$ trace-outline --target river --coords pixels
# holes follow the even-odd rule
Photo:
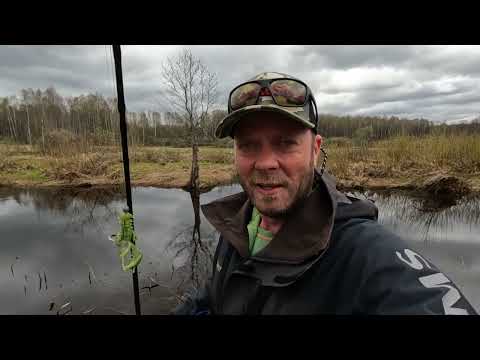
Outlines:
[[[118,231],[117,215],[126,204],[121,190],[104,189],[72,191],[39,189],[27,190],[0,188],[0,283],[1,289],[0,314],[134,314],[132,275],[122,271],[117,249],[108,237]],[[372,198],[379,208],[379,221],[406,239],[409,245],[437,265],[460,289],[476,309],[480,310],[480,200],[468,199],[440,209],[431,202],[398,193],[391,194],[379,193],[359,194],[355,196]],[[188,238],[194,219],[190,194],[182,190],[139,187],[133,189],[133,204],[138,244],[144,255],[139,271],[142,314],[167,314],[178,300],[178,289],[185,289],[181,282],[189,277],[180,271],[188,252],[175,256],[179,243]],[[200,202],[204,203],[240,191],[238,185],[215,188],[201,195]],[[213,248],[216,234],[202,215],[201,235]]]

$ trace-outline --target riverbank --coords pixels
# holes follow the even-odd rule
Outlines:
[[[429,191],[437,194],[445,191],[480,194],[480,137],[464,136],[446,138],[438,137],[422,138],[398,138],[387,141],[371,143],[367,146],[355,146],[347,140],[326,142],[325,147],[328,154],[327,168],[337,179],[338,187],[343,190],[396,190]],[[0,186],[19,187],[89,187],[119,185],[123,184],[123,167],[120,149],[116,147],[100,147],[87,154],[56,156],[43,155],[29,146],[0,144]],[[187,148],[155,147],[132,147],[130,153],[132,186],[148,186],[166,188],[182,188],[187,185],[190,173],[191,150]],[[199,153],[200,185],[203,192],[216,186],[236,183],[233,164],[233,150],[229,148],[200,147]]]
[[[401,189],[415,191],[424,191],[437,195],[442,193],[463,195],[467,193],[480,194],[480,136],[464,136],[432,136],[420,138],[408,137],[399,137],[388,140],[371,143],[366,146],[355,147],[348,143],[342,142],[338,143],[334,141],[327,145],[329,152],[328,162],[330,171],[337,177],[340,189],[360,189],[378,190]]]
[[[83,154],[62,156],[58,154],[54,156],[44,155],[27,145],[10,145],[0,144],[0,186],[28,188],[51,187],[98,187],[124,185],[123,166],[121,151],[119,147],[99,147],[94,149],[89,153]],[[188,184],[191,165],[191,149],[187,148],[157,147],[134,147],[129,150],[131,186],[148,186],[166,188],[183,188]],[[233,170],[233,149],[201,147],[199,152],[200,183],[201,189],[208,189],[220,185],[226,185],[236,182]]]

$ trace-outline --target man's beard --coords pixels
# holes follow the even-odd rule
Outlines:
[[[288,181],[282,172],[278,171],[274,173],[267,171],[254,171],[251,177],[247,180],[248,184],[239,176],[241,186],[247,193],[253,205],[259,210],[261,214],[272,218],[281,219],[285,218],[297,208],[308,196],[311,192],[314,180],[314,161],[312,156],[307,170],[302,178],[298,188],[294,189],[288,186]],[[287,190],[290,201],[285,207],[278,209],[258,209],[255,198],[254,190],[257,183],[277,184],[283,186],[283,188]],[[275,197],[263,196],[263,202],[271,202],[275,201]]]

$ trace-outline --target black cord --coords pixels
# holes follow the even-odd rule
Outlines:
[[[121,50],[120,45],[112,45],[115,65],[118,110],[120,119],[120,126],[122,145],[123,160],[127,203],[129,213],[133,215],[133,211],[131,189],[130,175],[128,151],[128,144],[127,131],[126,118],[125,114],[126,110],[124,96],[123,81],[121,57]],[[136,315],[140,315],[139,285],[138,284],[138,272],[136,266],[133,271],[133,281],[135,304],[135,311]]]

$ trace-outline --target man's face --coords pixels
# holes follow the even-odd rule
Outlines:
[[[311,131],[300,124],[281,115],[265,112],[267,113],[255,113],[240,121],[236,126],[234,135],[235,145],[235,165],[242,186],[257,209],[264,215],[276,218],[284,217],[293,206],[307,195],[313,183],[314,169],[319,153],[322,139],[319,135],[313,136]]]

